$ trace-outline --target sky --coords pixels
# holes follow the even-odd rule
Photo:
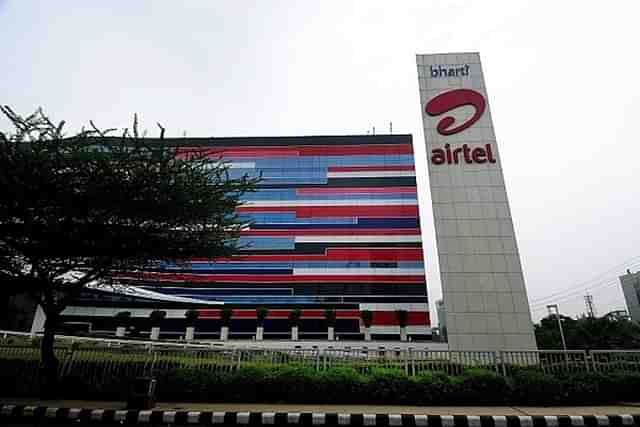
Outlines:
[[[26,115],[41,106],[53,120],[66,120],[70,132],[93,120],[100,128],[130,126],[133,114],[138,112],[143,126],[155,137],[157,121],[167,128],[167,136],[268,136],[348,134],[387,133],[391,121],[394,133],[413,134],[431,310],[435,319],[435,301],[441,294],[430,199],[415,57],[416,53],[480,52],[534,321],[547,314],[546,304],[557,303],[562,313],[575,316],[585,312],[584,295],[591,292],[598,315],[625,307],[617,276],[627,269],[640,270],[640,143],[636,127],[640,121],[640,57],[638,53],[640,3],[625,1],[594,2],[574,1],[314,1],[111,1],[107,2],[0,0],[0,25],[3,41],[0,45],[0,102]],[[0,129],[8,130],[7,120],[0,120]]]

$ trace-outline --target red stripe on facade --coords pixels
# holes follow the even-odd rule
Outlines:
[[[398,324],[396,313],[393,311],[373,311],[373,318],[372,325],[385,326],[397,326]],[[429,313],[427,312],[411,311],[407,313],[407,326],[414,326],[419,325],[421,326],[430,325]]]
[[[299,150],[294,147],[274,147],[270,148],[258,147],[234,148],[204,148],[178,149],[177,152],[176,157],[182,159],[197,155],[204,155],[209,158],[218,159],[224,157],[290,157],[299,155]]]
[[[342,155],[375,155],[398,154],[413,154],[413,149],[411,144],[388,144],[370,145],[363,144],[359,145],[337,145],[315,146],[302,146],[296,147],[300,152],[300,156],[319,156]]]
[[[323,283],[329,282],[376,283],[380,284],[389,283],[403,283],[420,284],[424,285],[425,282],[424,275],[306,275],[291,275],[263,274],[259,275],[245,274],[241,275],[221,274],[181,274],[149,272],[129,276],[125,274],[116,276],[121,279],[128,279],[132,280],[141,279],[157,281],[203,283],[215,284],[215,282],[240,283]]]
[[[367,206],[355,205],[353,206],[327,206],[297,207],[275,206],[262,207],[250,206],[242,206],[237,209],[238,212],[295,212],[297,218],[328,217],[351,217],[356,216],[365,218],[394,217],[418,217],[418,207],[415,205],[397,205]]]
[[[305,229],[275,230],[249,230],[240,232],[241,236],[291,236],[307,236],[311,235],[332,236],[382,235],[420,235],[420,229],[414,228],[391,229],[377,228],[366,229]]]
[[[296,195],[303,195],[328,194],[389,194],[387,193],[396,194],[416,194],[416,187],[347,187],[343,188],[337,187],[331,187],[327,188],[300,188],[296,189]]]
[[[177,149],[177,157],[181,158],[185,158],[189,156],[206,154],[204,155],[215,158],[224,157],[262,157],[285,156],[320,156],[343,155],[362,155],[413,154],[412,144],[362,144],[358,145],[331,145],[297,146],[263,147],[245,147],[187,148]]]
[[[395,165],[393,166],[329,166],[328,169],[329,172],[349,172],[372,171],[413,171],[415,170],[413,165]]]
[[[232,261],[256,261],[275,262],[280,261],[284,262],[307,261],[324,261],[328,260],[341,261],[419,261],[423,260],[423,253],[421,248],[411,247],[399,247],[397,248],[331,248],[326,251],[326,255],[298,255],[294,254],[278,255],[239,255],[228,258],[218,259],[217,262]],[[190,260],[193,262],[212,262],[212,260],[199,258]]]
[[[246,309],[232,309],[232,319],[257,319],[256,310]],[[200,319],[220,319],[220,310],[216,309],[198,309]],[[341,319],[359,319],[360,313],[358,310],[336,310],[336,318]],[[302,310],[302,319],[310,319],[325,318],[324,314],[324,310]],[[270,310],[266,319],[277,319],[288,318],[289,314],[291,310]]]

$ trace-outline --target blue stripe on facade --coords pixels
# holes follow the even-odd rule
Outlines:
[[[272,237],[240,237],[238,240],[238,244],[241,250],[258,250],[265,249],[280,250],[295,249],[295,237],[288,238]]]
[[[412,155],[347,155],[343,156],[299,156],[256,158],[229,158],[236,162],[255,162],[257,169],[280,168],[297,168],[302,169],[327,168],[330,166],[378,166],[385,165],[389,166],[412,165],[414,164]]]
[[[380,194],[376,193],[334,194],[328,194],[304,195],[296,196],[295,191],[284,189],[265,189],[250,193],[246,193],[242,198],[243,201],[282,201],[284,204],[288,202],[294,202],[300,200],[316,200],[320,201],[329,200],[347,200],[360,199],[383,200],[391,200],[396,199],[406,201],[417,201],[417,197],[415,193],[384,193]]]

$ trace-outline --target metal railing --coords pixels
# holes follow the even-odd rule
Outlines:
[[[134,377],[144,375],[156,375],[180,368],[195,368],[213,372],[230,371],[249,366],[275,367],[294,366],[305,367],[320,371],[341,367],[352,368],[362,372],[377,368],[400,370],[412,376],[427,372],[441,372],[456,376],[470,368],[480,368],[492,370],[501,375],[507,376],[522,368],[535,369],[545,373],[592,372],[610,372],[615,371],[640,372],[640,350],[500,351],[482,351],[406,350],[381,348],[375,349],[255,349],[220,348],[179,348],[164,346],[148,347],[122,345],[118,347],[89,348],[75,347],[57,348],[56,353],[60,361],[60,376],[79,375],[95,378],[99,382],[101,377],[118,376]],[[11,361],[19,361],[26,371],[37,372],[40,350],[34,346],[0,345],[0,367]]]

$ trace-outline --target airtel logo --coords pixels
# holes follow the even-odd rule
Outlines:
[[[425,107],[425,112],[430,116],[438,116],[460,107],[470,105],[474,107],[475,111],[471,117],[458,126],[452,127],[455,123],[455,119],[451,116],[447,116],[441,119],[437,125],[437,131],[442,135],[452,135],[460,132],[468,128],[480,119],[486,107],[486,102],[483,96],[479,92],[469,89],[455,89],[441,94],[435,97],[428,102]]]

